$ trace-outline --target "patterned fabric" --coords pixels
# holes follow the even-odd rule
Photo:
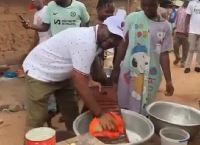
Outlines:
[[[176,31],[177,32],[181,33],[185,33],[185,28],[186,30],[185,25],[185,20],[187,15],[186,10],[186,8],[182,7],[180,7],[177,12],[177,15],[175,23]]]
[[[161,82],[160,56],[162,52],[170,51],[172,47],[171,31],[168,21],[159,22],[155,22],[148,19],[145,15],[143,11],[140,12],[132,13],[127,17],[126,22],[126,27],[125,31],[128,31],[129,43],[125,58],[121,66],[121,70],[118,85],[118,96],[119,104],[121,108],[126,108],[133,111],[146,115],[146,106],[153,102]]]

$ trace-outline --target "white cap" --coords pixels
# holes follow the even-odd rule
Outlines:
[[[124,40],[123,26],[124,28],[125,24],[124,20],[116,16],[110,16],[112,17],[108,17],[103,23],[103,24],[107,25],[109,31],[113,34],[115,34],[122,37]]]
[[[125,20],[126,16],[126,11],[123,9],[117,9],[114,14],[116,16],[120,18]]]

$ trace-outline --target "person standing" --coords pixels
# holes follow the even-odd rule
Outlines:
[[[173,40],[174,46],[174,52],[175,58],[174,65],[177,65],[179,62],[180,60],[181,64],[180,63],[181,68],[184,68],[185,66],[185,62],[187,58],[189,47],[188,36],[188,27],[185,27],[185,22],[187,14],[186,11],[189,1],[185,1],[181,7],[179,8],[177,12],[177,16],[175,22],[175,29],[174,42]],[[182,57],[180,57],[180,53],[179,52],[180,46],[182,46]],[[187,30],[185,30],[186,28]]]
[[[84,4],[78,1],[74,0],[55,0],[48,3],[50,4],[47,5],[45,17],[43,19],[43,23],[39,25],[31,24],[27,21],[25,21],[23,22],[23,26],[27,29],[32,29],[38,32],[45,32],[49,30],[49,28],[52,35],[53,36],[58,33],[68,28],[76,27],[80,27],[81,25],[82,24],[88,26],[89,24],[89,20],[90,18],[88,13]]]
[[[163,18],[167,20],[168,18],[167,10],[166,9],[159,6],[157,10],[158,15],[162,16]]]
[[[199,73],[200,71],[200,26],[199,28],[200,20],[200,0],[194,0],[189,2],[186,12],[187,14],[185,25],[185,27],[188,27],[189,25],[189,39],[188,37],[189,43],[189,50],[185,66],[185,73],[189,73],[190,71],[190,67],[193,57],[193,55],[196,49],[197,52],[196,57],[196,66],[194,70]]]
[[[37,10],[34,15],[34,17],[33,24],[38,25],[40,25],[44,22],[42,21],[45,15],[47,8],[48,7],[44,5],[44,0],[32,0],[31,3],[32,1],[32,5],[33,9],[36,9]],[[50,31],[45,32],[41,32],[35,31],[33,42],[33,44],[31,46],[31,51],[34,48],[39,44],[45,41],[51,37],[51,35]]]
[[[119,47],[114,65],[112,76],[114,83],[118,84],[118,98],[119,106],[122,108],[128,109],[144,115],[147,115],[145,110],[147,105],[153,102],[155,98],[161,82],[162,77],[160,65],[163,71],[166,82],[166,89],[165,96],[172,96],[174,92],[174,88],[172,83],[170,67],[169,52],[172,47],[172,43],[170,26],[167,20],[158,15],[157,10],[159,4],[159,0],[141,0],[141,7],[143,11],[131,13],[127,16],[125,24],[125,40],[127,41],[121,43]]]
[[[42,24],[43,21],[41,20],[43,19],[46,12],[47,7],[44,5],[45,1],[46,0],[31,0],[31,3],[30,10],[36,9],[37,10],[34,15],[33,24],[38,25]],[[44,42],[45,41],[51,37],[51,35],[50,31],[45,32],[41,32],[35,31],[32,44],[31,45],[29,50],[31,51],[32,49],[40,43]],[[18,69],[21,70],[23,73],[23,69]],[[23,78],[24,76],[26,74],[23,74]]]
[[[73,122],[79,114],[76,94],[73,87],[75,86],[83,101],[94,115],[99,118],[100,124],[105,128],[110,129],[114,129],[115,123],[110,115],[103,111],[99,104],[96,101],[90,88],[88,87],[99,87],[101,92],[101,85],[98,83],[93,81],[90,76],[90,71],[91,65],[96,55],[97,55],[103,50],[109,49],[118,46],[120,41],[124,38],[122,24],[124,21],[114,16],[108,18],[101,24],[93,27],[69,28],[55,35],[46,41],[36,46],[28,55],[23,63],[23,67],[26,74],[25,78],[28,95],[28,111],[27,124],[28,130],[37,127],[42,127],[45,121],[47,113],[47,104],[50,94],[54,94],[56,98],[60,111],[63,116],[68,131],[73,131]]]
[[[27,29],[32,29],[38,32],[46,32],[50,30],[52,36],[53,36],[62,31],[68,28],[76,27],[80,27],[81,25],[82,24],[86,26],[89,26],[89,20],[90,18],[88,13],[84,4],[78,1],[74,0],[56,0],[49,2],[49,3],[46,8],[46,12],[44,18],[42,19],[43,23],[41,24],[30,24],[29,21],[25,21],[23,22],[23,26]],[[52,102],[56,99],[50,98],[52,106],[56,106],[56,104]],[[63,122],[64,119],[61,116],[59,122]]]
[[[169,17],[169,21],[171,24],[171,28],[173,33],[174,28],[174,24],[177,14],[175,7],[176,6],[172,6],[172,10]]]

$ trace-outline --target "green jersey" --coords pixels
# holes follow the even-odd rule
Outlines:
[[[46,13],[44,17],[43,22],[47,24],[50,24],[50,29],[52,36],[68,28],[76,27],[80,27],[81,23],[85,23],[89,22],[89,15],[84,4],[78,1],[74,0],[72,0],[72,1],[71,5],[65,8],[58,5],[53,1],[49,2],[48,7],[47,5]]]

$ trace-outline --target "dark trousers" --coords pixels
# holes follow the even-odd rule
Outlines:
[[[176,33],[174,36],[174,54],[176,59],[180,59],[181,58],[181,59],[181,63],[185,63],[185,62],[187,58],[189,47],[188,36],[187,38],[184,34],[180,33]],[[180,47],[181,45],[182,47],[182,57],[181,57],[180,56],[180,51],[179,53]]]

